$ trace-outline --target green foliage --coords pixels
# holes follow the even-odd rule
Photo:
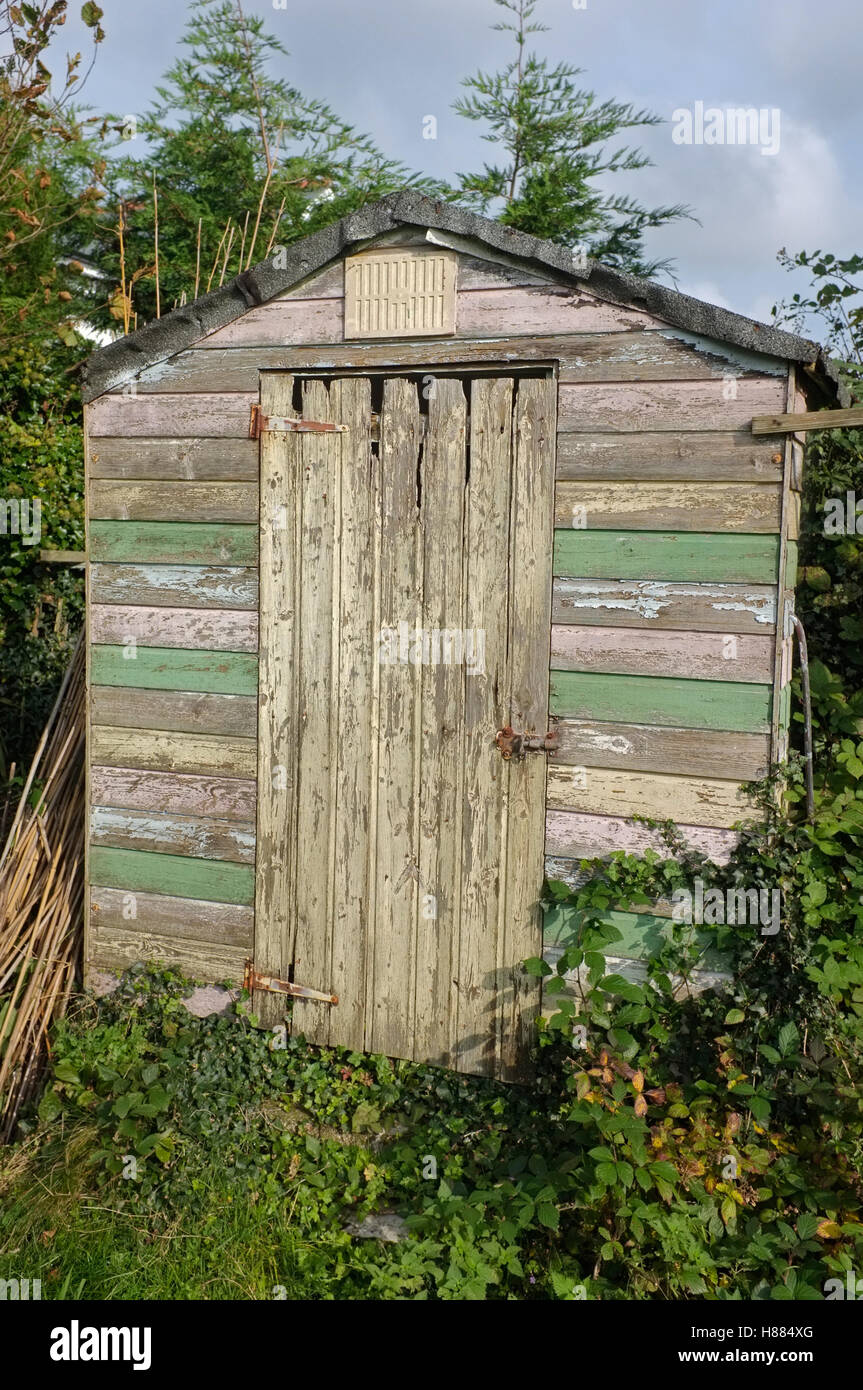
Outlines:
[[[184,295],[193,299],[197,279],[201,295],[265,256],[271,245],[286,245],[386,193],[412,184],[434,189],[433,181],[419,179],[342,119],[325,103],[308,97],[271,71],[272,62],[289,56],[280,41],[266,31],[263,18],[244,14],[233,0],[206,0],[192,6],[180,53],[157,88],[158,100],[140,121],[135,136],[147,142],[147,153],[138,154],[133,142],[117,146],[106,175],[109,184],[108,211],[100,229],[101,263],[121,282],[116,226],[118,202],[124,227],[126,280],[135,279],[134,306],[142,319],[155,317],[154,213],[152,184],[155,173],[159,198],[161,312]],[[114,296],[113,317],[122,318],[122,298]],[[198,221],[201,225],[200,272],[198,266]],[[129,136],[120,122],[113,127]]]
[[[61,374],[69,354],[58,345],[51,351],[31,345],[8,348],[0,357],[0,407],[6,423],[0,439],[0,497],[5,505],[0,523],[0,783],[8,776],[10,763],[16,762],[19,779],[25,771],[71,655],[71,646],[83,620],[83,583],[81,572],[40,562],[40,549],[83,550],[83,448],[79,398],[71,382]],[[13,531],[5,504],[23,502],[31,506],[36,499],[41,507],[41,534],[32,538]]]
[[[455,103],[455,110],[467,119],[487,125],[485,137],[505,156],[505,163],[486,164],[480,172],[460,175],[459,196],[487,214],[495,212],[506,225],[580,249],[603,263],[649,277],[670,263],[644,261],[643,232],[689,214],[683,205],[647,209],[629,196],[604,192],[607,174],[637,171],[652,163],[642,151],[627,147],[607,150],[607,143],[623,130],[656,125],[661,117],[613,100],[599,101],[594,93],[576,85],[582,70],[561,61],[553,66],[527,49],[528,37],[547,28],[531,20],[537,0],[494,0],[515,18],[492,27],[513,34],[516,47],[515,57],[498,73],[479,72],[463,81],[470,94]]]

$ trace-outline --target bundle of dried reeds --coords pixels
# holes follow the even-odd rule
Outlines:
[[[80,639],[35,755],[0,858],[0,1144],[11,1140],[23,1105],[35,1094],[48,1050],[48,1035],[52,1024],[63,1014],[73,985],[81,951],[83,927],[83,849],[85,693],[84,644]]]

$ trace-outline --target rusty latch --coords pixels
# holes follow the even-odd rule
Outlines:
[[[252,960],[247,960],[245,964],[243,987],[250,992],[257,990],[282,993],[299,998],[318,1001],[334,1005],[339,1004],[338,996],[311,988],[299,985],[257,972],[254,968]]]
[[[559,747],[559,738],[556,728],[552,728],[544,735],[521,732],[517,733],[508,725],[498,731],[495,742],[504,760],[519,759],[529,752],[546,752],[551,755],[557,752]]]
[[[249,439],[257,439],[265,432],[326,433],[336,433],[347,432],[348,426],[326,421],[313,421],[300,418],[272,416],[264,415],[259,404],[255,403],[250,408]]]

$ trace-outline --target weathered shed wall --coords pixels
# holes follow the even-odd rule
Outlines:
[[[748,810],[738,783],[761,775],[783,742],[775,688],[788,686],[776,637],[780,563],[794,562],[781,528],[796,536],[791,447],[782,437],[753,439],[751,417],[794,407],[787,363],[693,337],[636,309],[619,307],[521,269],[461,256],[455,338],[345,344],[341,264],[245,315],[169,361],[141,372],[133,387],[102,396],[87,407],[90,622],[91,956],[115,968],[143,955],[157,955],[201,976],[238,978],[253,937],[257,636],[258,446],[247,438],[250,405],[258,400],[260,371],[450,364],[557,362],[559,378],[551,713],[561,719],[561,751],[548,769],[547,853],[560,861],[657,843],[656,835],[626,818],[638,813],[679,820],[691,844],[720,859],[734,842],[731,826]]]

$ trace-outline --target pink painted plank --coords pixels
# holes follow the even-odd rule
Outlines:
[[[496,336],[502,334],[609,332],[655,327],[662,322],[646,313],[601,301],[581,290],[555,286],[490,289],[461,292],[457,299],[457,336]]]
[[[344,341],[344,302],[342,296],[313,299],[277,300],[250,310],[238,319],[213,333],[195,345],[203,349],[237,346],[266,345],[290,345],[306,343],[330,343]]]
[[[635,629],[620,627],[554,625],[552,629],[550,663],[552,669],[700,679],[768,683],[772,682],[775,640],[772,636]]]
[[[663,842],[659,833],[639,823],[619,817],[604,816],[577,812],[549,811],[546,817],[546,854],[576,859],[602,857],[616,851],[639,854],[650,848],[667,857],[673,857]],[[730,830],[688,825],[678,826],[690,848],[701,852],[720,865],[727,862],[737,842],[737,833]]]
[[[784,379],[764,376],[740,378],[735,383],[736,397],[725,399],[727,382],[720,380],[601,384],[560,384],[558,428],[561,433],[584,431],[598,433],[616,432],[738,430],[750,427],[754,415],[779,412],[785,399],[786,385]]]
[[[503,336],[551,333],[611,332],[655,327],[661,322],[647,314],[600,301],[581,291],[555,287],[500,288],[461,291],[457,300],[456,336]],[[259,345],[267,346],[341,342],[344,338],[344,315],[342,298],[323,298],[315,300],[277,300],[256,308],[201,341],[201,349]]]
[[[109,436],[141,436],[177,438],[192,437],[219,437],[248,438],[251,404],[258,402],[258,392],[214,393],[180,393],[125,395],[121,393],[104,395],[85,407],[87,429],[91,438]]]
[[[258,614],[250,611],[93,604],[90,611],[90,636],[92,642],[125,645],[132,637],[143,646],[161,646],[191,650],[210,650],[240,652],[258,652]]]
[[[214,817],[233,821],[254,822],[256,811],[256,784],[254,780],[146,771],[97,765],[91,768],[90,805],[128,809]]]

